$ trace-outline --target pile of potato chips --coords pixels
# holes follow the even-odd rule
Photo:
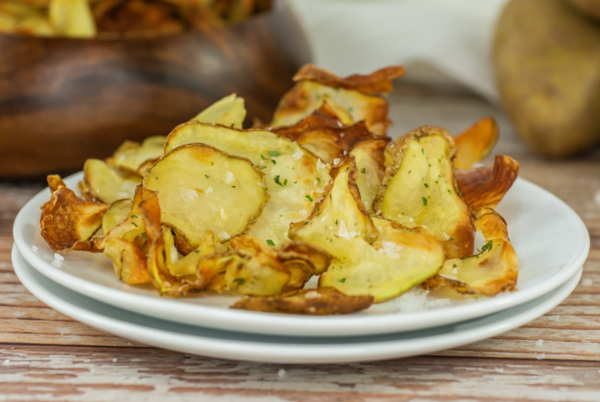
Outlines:
[[[423,126],[393,141],[386,135],[388,124],[388,103],[383,95],[392,90],[392,80],[405,73],[402,67],[388,67],[369,74],[341,78],[309,64],[296,73],[294,87],[284,95],[269,125],[256,121],[252,129],[241,128],[246,116],[243,99],[233,94],[217,102],[186,123],[179,125],[166,137],[150,137],[142,143],[126,142],[107,160],[90,159],[84,165],[84,179],[79,185],[81,199],[56,176],[48,176],[52,197],[43,207],[41,219],[42,236],[57,253],[75,250],[104,253],[111,260],[118,278],[130,285],[153,283],[160,294],[174,296],[210,291],[246,295],[232,307],[252,310],[305,314],[338,314],[354,312],[396,297],[418,285],[431,289],[446,287],[461,293],[489,296],[515,288],[519,264],[503,219],[494,209],[516,180],[519,164],[508,156],[497,156],[493,166],[472,168],[473,164],[490,154],[499,132],[493,118],[485,118],[455,138],[444,128]],[[476,231],[481,231],[486,241],[481,250],[474,251]],[[303,289],[312,276],[319,276],[317,289]]]
[[[238,22],[271,8],[273,0],[0,0],[0,32],[25,35],[87,38],[99,36],[104,38],[121,37],[159,36],[173,34],[196,28],[205,27],[209,24],[220,24],[230,22]]]

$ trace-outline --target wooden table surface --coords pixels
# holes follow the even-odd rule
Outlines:
[[[0,183],[0,401],[267,401],[503,401],[516,400],[539,401],[600,401],[600,151],[569,161],[547,161],[530,154],[521,143],[498,109],[468,93],[441,92],[411,85],[400,85],[391,99],[392,105],[391,116],[395,123],[391,133],[396,135],[424,124],[441,124],[456,134],[479,118],[491,114],[499,120],[502,131],[496,153],[514,156],[521,164],[521,176],[545,188],[567,202],[585,221],[591,236],[591,252],[585,266],[582,280],[571,296],[548,314],[524,326],[492,339],[428,356],[360,364],[302,365],[285,366],[285,375],[279,375],[282,365],[227,361],[160,350],[106,334],[79,323],[47,307],[28,292],[14,274],[10,259],[13,220],[20,207],[43,186],[38,183]]]

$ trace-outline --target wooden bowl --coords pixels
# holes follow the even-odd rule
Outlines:
[[[29,37],[0,34],[0,179],[34,177],[54,172],[65,173],[80,170],[85,159],[107,157],[126,139],[139,140],[152,135],[166,135],[177,125],[188,120],[213,102],[233,92],[245,98],[249,118],[256,117],[268,122],[279,99],[292,85],[291,78],[301,65],[310,61],[310,53],[306,38],[294,13],[285,2],[279,1],[271,12],[259,15],[239,24],[215,28],[208,32],[192,31],[177,35],[151,38],[108,40]]]

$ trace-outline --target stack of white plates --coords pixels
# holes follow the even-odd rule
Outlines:
[[[583,223],[576,213],[555,196],[524,180],[519,178],[498,209],[508,223],[511,240],[519,258],[520,268],[518,290],[493,297],[468,300],[443,299],[414,291],[397,299],[373,306],[366,311],[344,316],[317,317],[259,313],[227,309],[237,298],[220,295],[207,295],[174,299],[159,296],[153,288],[126,286],[117,279],[107,258],[100,254],[74,252],[66,255],[64,261],[59,261],[41,237],[39,223],[40,207],[50,196],[49,190],[42,191],[24,206],[15,220],[14,231],[15,246],[12,257],[15,270],[23,284],[44,303],[77,320],[104,331],[147,344],[186,353],[239,360],[285,363],[329,363],[367,361],[411,356],[460,346],[498,335],[524,324],[546,313],[566,298],[576,286],[589,251],[589,235]],[[66,185],[76,189],[81,173],[66,179]]]

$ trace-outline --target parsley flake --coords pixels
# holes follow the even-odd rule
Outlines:
[[[275,245],[275,244],[271,239],[268,239],[267,241],[266,239],[266,243],[269,245],[274,247]]]
[[[305,195],[305,199],[306,198],[311,202],[313,202],[313,198],[309,195]]]
[[[422,201],[424,206],[427,206],[428,201],[427,200],[425,197],[422,197]]]
[[[273,151],[267,151],[267,152],[270,156],[275,157],[279,156],[282,154],[278,151],[277,150]]]

